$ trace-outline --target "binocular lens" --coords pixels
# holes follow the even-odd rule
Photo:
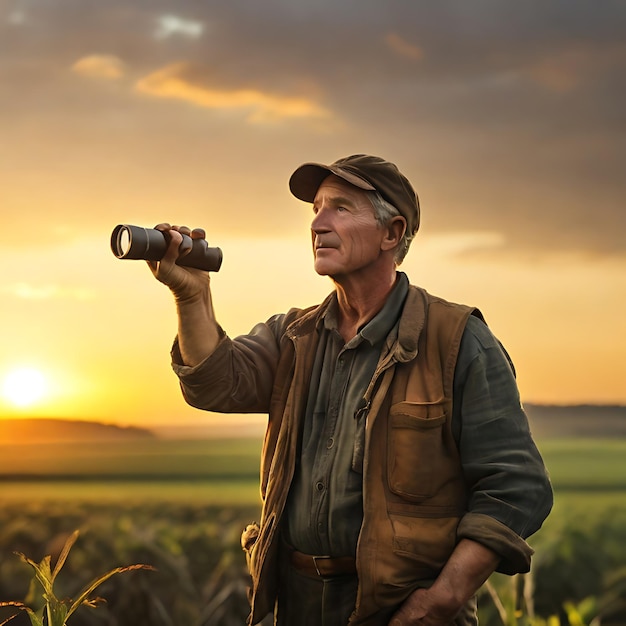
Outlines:
[[[122,258],[130,251],[131,245],[131,238],[129,230],[126,228],[122,228],[118,233],[116,241],[116,253],[118,257]]]
[[[159,230],[124,224],[119,224],[113,231],[111,237],[111,249],[116,257],[122,259],[139,259],[155,261],[162,259],[168,247],[169,237]],[[202,239],[193,240],[186,235],[182,235],[189,253],[179,257],[176,263],[179,265],[203,270],[216,272],[220,270],[222,259],[221,249],[208,247],[206,240]]]
[[[143,227],[128,225],[118,225],[114,230],[111,237],[111,247],[113,252],[118,258],[129,259],[160,260],[164,254],[167,248],[167,242],[163,233],[155,229],[148,229]]]

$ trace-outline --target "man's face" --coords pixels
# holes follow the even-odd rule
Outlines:
[[[367,269],[381,261],[381,245],[386,231],[376,220],[374,210],[365,192],[334,175],[330,175],[323,181],[315,197],[313,206],[314,216],[311,226],[314,257],[314,267],[317,273],[336,279],[354,274],[368,275]]]

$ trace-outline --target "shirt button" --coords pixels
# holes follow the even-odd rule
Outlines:
[[[327,441],[327,449],[331,449],[334,445],[334,440],[333,438],[329,438]]]
[[[316,488],[318,492],[320,492],[324,490],[324,484],[321,482],[317,482],[316,484]]]

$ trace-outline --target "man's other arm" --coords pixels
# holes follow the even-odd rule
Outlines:
[[[495,570],[500,559],[496,553],[481,544],[469,539],[462,539],[457,545],[450,558],[431,587],[417,590],[410,595],[389,622],[389,626],[445,626],[451,624],[456,616],[466,603]]]

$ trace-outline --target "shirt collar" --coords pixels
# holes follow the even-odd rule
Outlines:
[[[408,292],[409,282],[405,273],[397,271],[397,279],[382,308],[371,320],[361,327],[358,334],[350,343],[358,339],[358,342],[366,340],[373,346],[385,339],[396,323],[400,315]],[[337,320],[338,310],[338,302],[335,294],[322,317],[324,327],[328,330],[337,332],[338,326]]]

